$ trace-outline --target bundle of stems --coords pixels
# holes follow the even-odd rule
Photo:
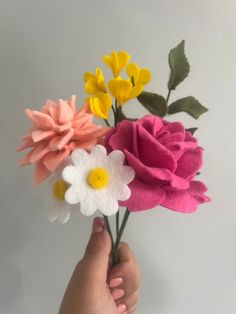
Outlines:
[[[110,236],[112,244],[112,267],[118,264],[119,262],[118,250],[121,239],[125,228],[130,214],[130,212],[127,207],[124,215],[123,218],[121,225],[120,222],[120,210],[117,211],[116,218],[116,240],[114,240],[110,224],[109,219],[108,217],[104,215],[105,222],[106,226],[106,228]]]

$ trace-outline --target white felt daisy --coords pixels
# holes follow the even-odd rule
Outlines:
[[[62,224],[66,223],[69,219],[71,215],[71,212],[72,206],[65,202],[65,195],[66,191],[69,187],[69,186],[62,178],[58,176],[59,177],[54,177],[49,180],[49,187],[46,194],[44,201],[48,211],[48,219],[52,222],[56,221],[57,220]]]
[[[114,215],[119,209],[118,201],[122,201],[126,200],[130,197],[131,192],[127,184],[131,182],[134,179],[135,173],[131,167],[123,165],[125,158],[123,152],[116,150],[112,151],[108,156],[104,146],[100,145],[95,145],[90,154],[82,149],[77,149],[72,153],[71,157],[73,164],[64,168],[62,175],[63,179],[72,186],[65,192],[65,200],[70,204],[75,204],[80,203],[80,208],[82,213],[87,216],[91,215],[98,209],[106,216]]]

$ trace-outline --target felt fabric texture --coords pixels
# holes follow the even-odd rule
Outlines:
[[[135,178],[129,185],[131,192],[131,197],[126,201],[120,202],[120,205],[128,207],[130,211],[138,211],[150,209],[158,205],[177,211],[187,213],[194,212],[199,204],[210,201],[209,197],[205,195],[207,188],[202,182],[193,180],[203,163],[202,155],[204,150],[198,146],[198,141],[190,132],[186,131],[183,125],[178,122],[169,122],[159,117],[152,115],[147,115],[141,119],[134,121],[125,120],[119,123],[117,127],[110,130],[105,139],[105,145],[108,151],[116,150],[117,149],[123,151],[126,158],[125,162],[133,168],[136,174]]]
[[[55,198],[53,191],[54,184],[59,180],[62,180],[61,173],[60,169],[55,172],[50,178],[47,182],[46,188],[47,186],[47,188],[46,192],[44,196],[44,205],[48,212],[47,216],[49,221],[53,222],[57,221],[62,224],[66,223],[70,218],[71,217],[71,213],[79,209],[78,204],[77,206],[73,206],[61,199]]]
[[[130,189],[128,185],[134,178],[135,174],[133,169],[129,166],[125,166],[123,165],[125,157],[121,151],[115,150],[108,155],[104,146],[100,145],[95,145],[89,153],[82,149],[75,149],[71,155],[72,164],[64,168],[62,172],[62,176],[65,181],[71,185],[65,194],[65,200],[70,204],[80,204],[80,208],[82,213],[87,216],[92,215],[98,208],[105,216],[115,215],[119,208],[118,202],[119,200],[124,201],[130,197],[131,193]],[[95,169],[103,169],[109,174],[109,180],[108,185],[100,189],[95,188],[89,184],[88,180],[90,173]]]
[[[23,145],[16,150],[21,151],[27,149],[32,149],[20,161],[20,165],[22,166],[30,164],[35,164],[35,183],[38,184],[47,179],[68,157],[75,148],[82,148],[89,151],[109,129],[93,123],[93,115],[89,113],[89,109],[87,105],[85,105],[79,110],[76,109],[76,96],[72,96],[68,101],[60,100],[56,103],[50,100],[42,107],[41,111],[37,111],[26,109],[26,114],[33,124],[33,126],[29,132],[30,133],[23,138]]]

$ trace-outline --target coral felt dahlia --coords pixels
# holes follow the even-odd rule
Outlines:
[[[68,101],[60,100],[56,103],[50,100],[47,101],[46,105],[42,107],[41,111],[36,111],[28,109],[26,111],[27,116],[32,121],[33,126],[27,135],[23,139],[23,145],[17,149],[20,151],[30,148],[30,152],[20,160],[20,165],[22,166],[30,164],[35,164],[35,183],[38,184],[45,180],[60,167],[74,149],[81,148],[89,150],[98,143],[98,139],[104,135],[108,129],[93,123],[93,115],[89,113],[86,106],[85,106],[78,111],[76,107],[76,96],[72,96]]]
[[[65,200],[70,204],[75,204],[80,203],[80,209],[83,214],[88,216],[93,214],[98,209],[105,215],[109,216],[115,214],[119,209],[118,201],[129,199],[131,192],[128,185],[134,178],[135,174],[133,169],[129,166],[124,166],[124,156],[123,152],[116,150],[112,151],[108,156],[104,146],[100,145],[95,145],[90,154],[82,149],[78,149],[73,152],[71,156],[73,164],[65,167],[62,173],[62,178],[72,186],[65,192]]]

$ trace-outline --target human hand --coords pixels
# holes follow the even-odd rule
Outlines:
[[[107,232],[104,228],[104,220],[101,218],[95,218],[91,237],[88,244],[84,257],[77,265],[65,293],[60,309],[59,314],[130,314],[134,313],[136,308],[139,297],[140,277],[140,271],[134,256],[126,243],[121,243],[119,247],[119,257],[120,263],[110,270],[110,263],[111,241]]]

